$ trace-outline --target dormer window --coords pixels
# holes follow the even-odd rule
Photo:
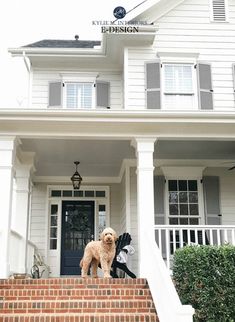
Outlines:
[[[226,22],[227,20],[227,0],[211,0],[211,21],[216,22]]]

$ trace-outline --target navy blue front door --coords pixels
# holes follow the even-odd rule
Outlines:
[[[94,238],[94,201],[62,201],[62,223],[61,246],[61,275],[80,275],[81,272],[79,264],[83,254],[86,244]]]

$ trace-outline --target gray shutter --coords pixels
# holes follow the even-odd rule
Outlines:
[[[160,62],[150,62],[146,63],[146,91],[147,109],[160,109],[161,107],[160,78],[160,69],[161,67]]]
[[[164,204],[165,194],[165,177],[163,176],[155,176],[154,179],[154,206],[155,220],[155,224],[164,224],[165,222],[165,208]]]
[[[220,225],[221,223],[220,202],[220,192],[219,181],[219,177],[215,176],[204,176],[203,179],[204,200],[205,205],[206,225]]]
[[[96,105],[97,107],[110,108],[110,83],[108,82],[102,81],[98,81],[96,84]]]
[[[212,110],[213,108],[213,92],[212,87],[211,68],[211,64],[199,63],[198,66],[198,74],[199,92],[199,96],[200,108],[203,110]]]
[[[154,203],[155,223],[157,225],[164,225],[165,223],[165,202],[164,204],[165,196],[165,177],[163,176],[154,176]],[[161,239],[162,251],[161,251],[163,259],[164,258],[166,258],[166,235],[165,231],[161,231],[161,236],[160,237],[157,230],[155,233],[155,239],[159,247],[159,239]]]
[[[60,81],[56,81],[58,82],[49,82],[49,93],[48,98],[49,96],[48,105],[50,107],[62,107],[62,91],[63,83]]]

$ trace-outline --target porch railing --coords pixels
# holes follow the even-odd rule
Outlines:
[[[207,225],[192,226],[188,225],[154,225],[155,233],[155,239],[164,260],[168,269],[171,269],[173,255],[177,248],[181,248],[187,245],[220,245],[228,243],[235,246],[235,225],[215,225],[211,226]]]
[[[21,260],[22,255],[25,251],[25,243],[23,237],[17,232],[11,229],[10,234],[10,252],[9,256],[10,262],[10,272],[11,274],[15,273],[30,273],[31,268],[33,264],[34,256],[36,250],[36,246],[30,241],[28,239],[27,244],[27,260],[26,267],[27,271],[25,272],[25,269],[24,264],[20,263],[20,258]]]

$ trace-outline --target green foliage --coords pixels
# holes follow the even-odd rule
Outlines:
[[[195,310],[194,322],[235,322],[235,247],[230,245],[218,246],[210,246],[188,246],[177,250],[174,256],[173,273],[174,282],[183,305],[184,304],[191,304]]]

